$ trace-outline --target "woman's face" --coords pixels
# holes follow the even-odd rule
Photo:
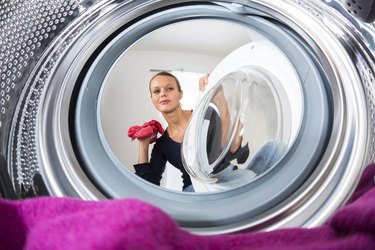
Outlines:
[[[182,91],[179,91],[177,83],[173,77],[160,75],[154,78],[150,83],[151,98],[154,105],[157,110],[163,113],[168,113],[172,112],[180,106],[180,100],[182,97]]]

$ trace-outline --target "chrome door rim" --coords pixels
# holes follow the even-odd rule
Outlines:
[[[335,95],[333,104],[343,120],[334,120],[332,134],[325,153],[316,169],[325,170],[320,172],[316,171],[299,191],[267,213],[244,220],[220,224],[213,218],[196,218],[196,222],[190,218],[175,218],[184,228],[201,233],[224,233],[247,229],[270,229],[293,225],[313,226],[324,222],[330,214],[345,202],[355,186],[364,166],[371,160],[368,155],[370,143],[367,133],[374,126],[368,122],[366,95],[359,83],[354,86],[351,82],[360,83],[366,80],[365,75],[360,77],[348,54],[347,49],[342,43],[346,41],[320,22],[319,9],[323,3],[313,6],[297,6],[293,0],[275,4],[270,1],[256,1],[232,4],[221,1],[217,5],[235,12],[246,11],[245,6],[283,21],[296,31],[314,47],[320,45],[316,49],[325,55],[324,65],[331,71],[330,82],[340,84],[330,86]],[[46,52],[28,84],[37,88],[36,79],[41,78],[38,72],[45,70],[44,86],[39,86],[40,95],[35,99],[39,105],[36,120],[36,133],[35,143],[36,157],[40,163],[39,170],[50,193],[59,196],[75,196],[87,199],[101,199],[107,197],[85,173],[76,157],[70,138],[69,125],[66,119],[69,115],[69,102],[74,89],[69,83],[79,78],[79,70],[70,70],[70,59],[81,68],[98,46],[127,20],[162,7],[172,7],[173,3],[159,3],[155,1],[146,1],[141,5],[135,6],[131,12],[119,14],[124,6],[129,7],[130,3],[114,4],[110,2],[101,2],[92,13],[87,13],[71,25],[71,29],[60,35],[63,42],[56,41]],[[163,196],[163,192],[150,185],[135,188],[144,188],[150,197]],[[83,39],[89,44],[80,51],[72,46],[75,42]],[[17,148],[21,134],[13,130],[14,135],[11,147]],[[110,21],[114,30],[100,30],[95,24],[104,24]],[[218,195],[213,194],[209,196],[200,196],[201,202],[216,199]],[[186,197],[182,194],[171,194],[177,202],[182,202]],[[69,75],[63,80],[61,72],[65,65]],[[31,102],[18,107],[18,111],[23,112]],[[307,8],[317,11],[313,16]],[[27,99],[33,101],[34,96],[28,95]],[[207,220],[207,224],[201,225],[202,220]],[[176,4],[189,2],[180,0]],[[94,44],[92,39],[96,39],[96,44]],[[185,219],[190,222],[184,224]],[[47,132],[52,128],[52,133]],[[356,46],[355,49],[362,50]],[[350,168],[345,166],[355,166]]]

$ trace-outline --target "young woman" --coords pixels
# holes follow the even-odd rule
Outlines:
[[[178,80],[174,75],[167,72],[161,72],[150,78],[149,87],[152,102],[156,109],[162,114],[168,125],[163,135],[157,139],[151,153],[151,157],[149,161],[149,146],[152,138],[139,139],[139,147],[138,164],[134,165],[137,175],[157,185],[160,185],[160,180],[165,169],[165,165],[167,161],[182,172],[183,186],[183,191],[193,191],[191,180],[182,163],[181,154],[181,145],[186,127],[193,110],[183,110],[181,106],[180,101],[183,96],[183,92]]]
[[[182,172],[183,186],[182,190],[188,192],[194,192],[191,180],[183,165],[181,157],[181,145],[188,122],[192,114],[192,110],[183,110],[180,103],[183,93],[178,79],[172,74],[163,71],[152,77],[149,83],[149,88],[153,104],[158,111],[162,114],[168,125],[163,135],[157,139],[151,153],[151,157],[149,160],[149,146],[153,139],[152,136],[142,139],[138,139],[139,143],[139,147],[138,164],[133,165],[137,175],[159,186],[167,161]],[[206,119],[210,121],[207,143],[208,158],[215,158],[221,150],[229,132],[230,115],[229,114],[225,97],[222,89],[219,89],[213,98],[213,102],[219,112],[207,112]],[[246,158],[249,154],[247,145],[241,149],[242,136],[237,136],[230,147],[230,151],[223,161],[213,173],[220,171],[227,166],[229,161],[235,158]],[[199,84],[200,91],[203,91],[208,82],[208,74],[200,79]]]

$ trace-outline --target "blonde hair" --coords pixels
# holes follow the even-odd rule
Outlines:
[[[182,90],[179,80],[178,81],[177,77],[170,73],[166,71],[162,71],[160,72],[159,72],[152,77],[149,82],[149,88],[151,93],[151,91],[150,86],[153,79],[157,77],[158,76],[166,76],[171,77],[176,81],[178,90],[179,90],[180,93]]]

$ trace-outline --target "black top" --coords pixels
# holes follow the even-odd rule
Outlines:
[[[183,189],[192,184],[189,174],[186,171],[182,163],[181,152],[181,144],[172,140],[166,130],[164,134],[156,140],[156,141],[151,154],[151,158],[149,163],[137,164],[134,165],[137,175],[148,181],[157,185],[160,185],[160,181],[165,170],[165,165],[167,161],[182,172],[183,185]],[[204,116],[205,120],[209,120],[209,124],[207,132],[207,136],[206,147],[209,164],[211,164],[218,158],[222,151],[221,139],[222,135],[222,130],[221,118],[215,109],[211,107],[208,107]],[[220,162],[213,167],[211,174],[216,174],[220,172],[230,165],[232,160],[237,159],[237,163],[244,163],[249,155],[249,147],[247,143],[244,147],[239,147],[236,152],[232,153],[229,150],[221,162]]]
[[[134,165],[135,170],[137,175],[148,181],[157,185],[160,185],[160,181],[165,170],[165,166],[167,161],[182,172],[183,185],[183,189],[187,187],[192,184],[191,180],[182,163],[181,154],[181,143],[176,142],[171,139],[166,129],[164,134],[156,140],[155,144],[152,150],[150,161],[149,163],[137,164]]]

